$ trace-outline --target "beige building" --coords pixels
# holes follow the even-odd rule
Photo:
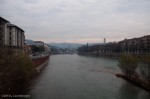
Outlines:
[[[10,23],[10,22],[5,19],[1,17],[0,18],[0,46],[4,46],[17,49],[23,49],[25,41],[25,39],[24,30],[19,27],[15,25]]]
[[[19,27],[15,25],[11,24],[8,24],[7,27],[7,32],[5,36],[5,45],[10,47],[17,48],[23,48],[25,41],[25,39],[24,30],[23,30]]]

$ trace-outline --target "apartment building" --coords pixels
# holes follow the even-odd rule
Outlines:
[[[85,46],[79,47],[78,51],[80,52],[78,53],[93,53],[95,52],[101,54],[122,54],[126,53],[131,54],[137,54],[139,55],[150,54],[150,35],[145,35],[147,36],[139,37],[140,38],[125,39],[119,42],[112,42],[104,44],[95,45],[89,46]]]
[[[4,46],[5,44],[5,35],[7,32],[7,24],[10,22],[5,19],[1,17],[0,18],[0,46]]]
[[[24,30],[19,27],[15,25],[10,23],[10,22],[5,19],[1,17],[0,18],[0,46],[3,46],[11,48],[19,49],[23,49],[25,41],[25,39]]]
[[[8,24],[7,27],[7,32],[5,38],[5,45],[13,48],[23,48],[25,41],[25,39],[24,30],[17,26],[13,24]]]

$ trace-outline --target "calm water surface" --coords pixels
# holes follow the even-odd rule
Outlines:
[[[30,92],[32,99],[150,99],[150,93],[147,92],[129,83],[122,79],[115,76],[115,73],[120,72],[119,68],[117,67],[118,61],[117,59],[101,58],[80,56],[78,55],[52,55],[49,62],[48,66],[44,69],[40,76],[36,79],[36,82],[32,87]]]

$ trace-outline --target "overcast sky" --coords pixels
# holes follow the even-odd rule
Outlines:
[[[138,37],[150,34],[150,0],[0,0],[0,16],[1,16],[8,20],[12,23],[17,25],[22,28],[25,32],[26,39],[39,40],[49,43],[54,42],[71,42],[80,43],[103,42],[103,38],[106,38],[107,42],[112,41],[117,41],[121,40],[125,38],[131,38]]]

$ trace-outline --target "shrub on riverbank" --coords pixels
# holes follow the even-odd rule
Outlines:
[[[3,94],[19,94],[24,93],[25,89],[29,84],[32,74],[34,68],[33,67],[32,61],[30,60],[28,56],[22,53],[16,55],[16,53],[12,54],[8,54],[7,52],[3,51],[4,53],[1,52],[0,55],[0,85],[1,85],[0,88],[0,93]]]
[[[119,60],[119,64],[118,65],[124,74],[116,74],[117,77],[120,77],[127,80],[144,89],[150,91],[150,57],[145,58],[143,62],[144,62],[139,68],[140,72],[136,71],[137,65],[138,67],[137,63],[137,59],[134,57],[130,55],[125,55]],[[137,73],[136,74],[136,75],[133,74]]]
[[[150,57],[147,57],[144,64],[141,66],[140,67],[140,71],[142,76],[147,82],[150,88]]]
[[[135,72],[136,69],[138,65],[137,64],[137,59],[134,57],[130,55],[123,55],[119,61],[119,64],[118,65],[122,71],[127,77],[131,77]]]

